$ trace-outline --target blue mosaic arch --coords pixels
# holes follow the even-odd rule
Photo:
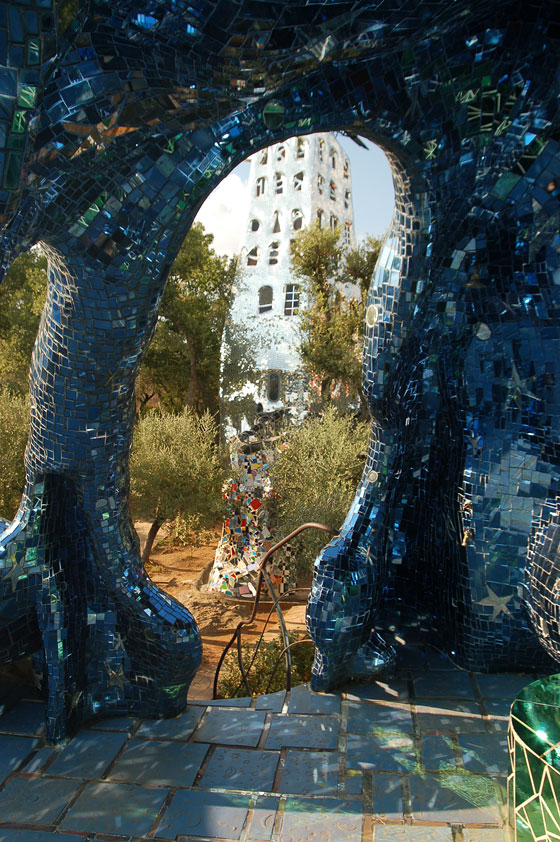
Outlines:
[[[307,621],[317,647],[313,683],[320,690],[391,662],[392,655],[373,625],[415,630],[447,649],[460,664],[479,670],[529,669],[558,657],[558,375],[559,195],[558,114],[558,7],[557,3],[379,2],[262,2],[223,0],[83,3],[65,34],[55,37],[57,9],[47,0],[0,4],[1,221],[4,271],[18,253],[41,240],[49,257],[49,291],[31,366],[31,433],[26,456],[27,485],[16,519],[0,536],[0,661],[43,651],[49,737],[55,741],[88,717],[124,713],[163,716],[181,712],[201,655],[199,632],[189,612],[153,585],[142,568],[128,509],[128,460],[133,423],[135,375],[154,328],[167,273],[200,204],[222,177],[251,152],[287,136],[337,129],[367,136],[387,151],[397,187],[395,217],[370,288],[365,320],[364,385],[373,417],[370,457],[343,531],[317,558]]]

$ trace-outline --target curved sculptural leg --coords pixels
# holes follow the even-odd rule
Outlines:
[[[129,713],[163,717],[179,713],[186,705],[187,691],[202,658],[198,628],[189,612],[150,581],[140,563],[138,540],[128,514],[128,460],[134,415],[134,377],[139,357],[148,340],[159,302],[158,285],[135,291],[124,283],[104,284],[97,266],[76,260],[71,267],[51,254],[47,302],[33,356],[31,375],[31,433],[26,455],[27,489],[15,523],[1,536],[2,583],[7,597],[2,604],[1,660],[7,661],[43,646],[49,740],[63,739],[67,729],[92,716]]]
[[[477,224],[465,215],[456,230],[434,241],[430,257],[420,266],[421,248],[416,247],[417,270],[414,278],[414,258],[405,275],[402,270],[405,252],[402,238],[388,241],[377,268],[366,313],[365,387],[376,419],[370,457],[358,494],[340,535],[321,554],[316,563],[307,624],[318,649],[313,680],[316,689],[328,689],[355,673],[352,659],[367,639],[382,604],[384,622],[436,644],[465,668],[481,671],[545,668],[552,666],[530,625],[525,602],[526,594],[543,641],[558,618],[553,580],[557,561],[538,558],[547,540],[553,549],[558,430],[557,361],[560,332],[555,325],[558,293],[551,279],[556,257],[548,267],[541,255],[538,281],[532,271],[529,244],[517,259],[526,271],[506,274],[503,262],[512,260],[508,247],[516,241],[516,218]],[[415,307],[399,306],[404,290],[418,289],[427,278],[420,295],[408,295]],[[523,586],[527,557],[530,565],[528,590]],[[349,585],[355,585],[353,600],[349,598]],[[383,663],[381,651],[372,666]],[[548,652],[560,654],[548,641]]]

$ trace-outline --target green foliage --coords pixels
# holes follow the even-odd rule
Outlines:
[[[307,370],[321,378],[321,397],[324,402],[330,400],[330,388],[333,383],[344,383],[363,401],[361,390],[361,363],[364,303],[382,241],[370,237],[364,245],[347,252],[340,246],[338,233],[316,226],[301,232],[291,243],[291,261],[293,274],[303,283],[309,297],[309,305],[301,314],[301,334],[300,355]],[[348,299],[343,292],[343,284],[356,283],[360,290],[360,298]]]
[[[287,431],[285,448],[277,458],[273,470],[277,499],[273,514],[273,530],[278,539],[288,534],[305,522],[319,522],[338,530],[342,523],[351,503],[362,472],[369,438],[369,423],[357,422],[349,416],[340,414],[334,407],[328,405],[321,417],[309,418],[299,427]],[[325,533],[309,529],[294,540],[296,575],[300,580],[310,574],[316,555],[327,540]]]
[[[46,296],[47,279],[46,258],[36,249],[22,255],[15,260],[0,286],[0,378],[1,388],[20,395],[27,395],[29,387],[29,371],[31,356]]]
[[[152,399],[167,410],[178,411],[186,404],[200,414],[207,409],[213,414],[218,413],[219,403],[220,352],[222,334],[237,269],[237,261],[216,255],[212,247],[213,235],[205,233],[203,226],[196,222],[187,235],[171,270],[160,309],[156,331],[140,368],[136,388],[137,398],[141,409]]]
[[[161,522],[174,520],[180,513],[189,526],[211,526],[221,510],[221,487],[225,476],[225,472],[217,445],[217,425],[208,412],[198,417],[188,406],[181,413],[167,413],[160,410],[152,410],[141,418],[135,430],[131,459],[131,501],[135,516]]]
[[[29,430],[29,401],[27,396],[13,395],[5,391],[0,391],[0,474],[2,481],[0,485],[0,515],[10,521],[17,511],[25,481],[24,456]]]
[[[255,656],[255,646],[244,644],[242,648],[242,660],[254,697],[283,690],[286,686],[286,671],[283,641],[280,637],[276,640],[262,641]],[[236,650],[232,649],[227,655],[222,668],[218,685],[218,697],[223,698],[241,698],[247,696],[247,691],[243,683],[238,664]],[[310,680],[314,653],[314,646],[312,640],[304,640],[291,647],[292,669],[291,673],[292,687]],[[291,644],[296,642],[296,636],[289,633],[288,638]]]

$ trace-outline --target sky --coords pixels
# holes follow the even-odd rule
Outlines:
[[[338,139],[349,158],[351,169],[355,232],[358,242],[368,235],[382,236],[388,227],[393,213],[394,197],[391,173],[386,157],[380,149],[364,139],[367,150],[360,147],[351,139],[339,134]],[[234,255],[238,253],[246,224],[249,202],[249,190],[248,181],[250,164],[246,161],[239,165],[217,187],[202,206],[196,218],[214,237],[213,246],[218,254]]]

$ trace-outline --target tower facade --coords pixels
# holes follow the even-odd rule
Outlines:
[[[229,314],[230,336],[239,328],[252,354],[255,368],[243,386],[229,395],[226,382],[223,389],[225,419],[238,430],[248,427],[251,419],[238,413],[235,418],[228,410],[231,400],[247,407],[250,415],[251,400],[255,408],[266,412],[281,408],[289,409],[297,416],[303,414],[309,405],[308,379],[302,369],[298,351],[299,341],[299,315],[305,306],[305,295],[290,270],[290,242],[302,228],[316,224],[339,231],[342,245],[351,249],[355,244],[350,162],[334,135],[325,133],[289,139],[262,150],[252,156],[249,183],[251,195],[241,252],[241,279]],[[225,342],[224,355],[232,352]]]

